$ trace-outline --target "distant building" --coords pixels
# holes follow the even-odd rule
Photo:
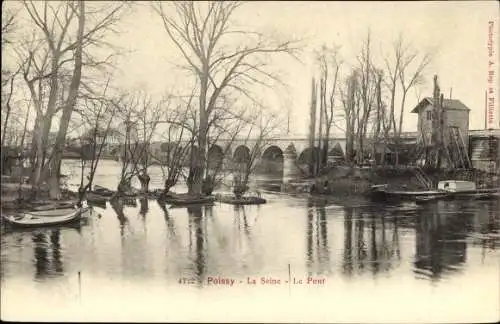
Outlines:
[[[461,136],[467,149],[469,145],[469,115],[470,109],[458,99],[443,99],[443,121],[445,128],[443,131],[443,136],[446,142],[450,140],[450,127],[458,127]],[[434,99],[430,97],[426,97],[410,112],[418,114],[418,129],[420,134],[419,139],[425,146],[429,146],[433,144],[431,140],[432,136],[432,124]]]

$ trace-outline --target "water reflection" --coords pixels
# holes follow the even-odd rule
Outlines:
[[[319,274],[326,274],[330,272],[330,249],[328,243],[328,223],[326,217],[325,203],[316,201],[309,199],[307,203],[306,244],[306,264],[309,274],[312,275],[312,273]]]
[[[195,277],[199,285],[203,284],[205,277],[205,243],[206,239],[205,237],[206,233],[203,226],[203,215],[202,206],[188,206],[187,209],[189,219],[190,227],[190,237],[194,237],[195,244],[194,259],[195,273]],[[192,241],[190,238],[190,242],[192,245]]]
[[[124,205],[121,199],[110,199],[110,204],[116,215],[120,225],[120,235],[122,239],[125,234],[124,229],[125,231],[125,227],[129,222],[128,218],[125,216],[124,209]]]
[[[206,285],[207,276],[232,275],[276,274],[294,259],[299,260],[302,268],[295,270],[302,275],[334,275],[337,270],[345,278],[403,276],[439,280],[467,268],[479,269],[499,255],[499,201],[473,202],[445,201],[421,205],[341,207],[340,203],[316,199],[291,198],[277,195],[264,206],[194,206],[172,209],[168,204],[140,199],[135,208],[115,200],[101,218],[90,226],[82,226],[81,236],[62,228],[22,232],[2,237],[2,278],[7,281],[23,272],[31,280],[45,280],[81,266],[89,273],[110,273],[124,280],[150,279],[158,274],[168,280],[182,276],[194,278],[199,285]],[[83,256],[93,262],[74,265]],[[63,258],[63,252],[71,258]],[[80,239],[90,244],[81,244]]]
[[[54,270],[56,273],[61,274],[65,271],[64,270],[62,259],[61,246],[60,241],[61,235],[59,230],[55,230],[50,232],[50,241],[52,244],[52,251]]]
[[[143,197],[143,198],[140,199],[140,215],[144,218],[148,212],[149,210],[149,201],[148,199]]]
[[[60,231],[57,228],[56,230],[32,232],[32,239],[34,251],[34,265],[35,269],[34,278],[36,280],[42,280],[51,276],[58,276],[64,274],[64,267],[62,259],[62,251],[60,241]]]
[[[467,245],[466,242],[466,230],[470,221],[475,215],[463,209],[459,202],[448,202],[444,201],[429,206],[419,216],[417,220],[416,235],[416,252],[414,265],[416,273],[427,277],[433,280],[441,278],[444,274],[460,270],[462,265],[466,260]]]
[[[166,206],[165,202],[161,201],[162,200],[157,200],[157,203],[161,210],[162,210],[163,214],[167,227],[167,234],[170,239],[174,241],[174,242],[177,246],[180,244],[176,233],[175,224],[173,219],[170,215]]]
[[[234,217],[237,222],[237,224],[240,234],[242,230],[244,235],[248,241],[249,242],[251,242],[251,232],[247,216],[247,214],[245,206],[241,206],[235,205],[233,210],[234,210],[235,217]]]
[[[500,210],[500,200],[493,200],[477,206],[478,210],[476,218],[475,216],[471,227],[471,231],[477,233],[472,235],[472,244],[481,246],[483,255],[489,250],[494,250],[500,246],[500,215],[498,211]]]
[[[344,223],[344,235],[343,258],[342,266],[343,270],[343,273],[348,276],[351,276],[353,272],[353,258],[352,251],[353,239],[352,235],[353,229],[353,222],[354,208],[345,208]]]
[[[387,272],[398,266],[401,258],[400,253],[399,230],[399,217],[389,217],[382,209],[375,212],[373,210],[359,207],[345,207],[343,224],[344,230],[344,238],[342,268],[343,274],[350,278],[354,274],[361,274],[368,272],[376,275],[382,272]]]

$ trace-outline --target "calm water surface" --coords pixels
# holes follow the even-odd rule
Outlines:
[[[499,201],[440,202],[421,205],[380,206],[366,203],[353,205],[341,200],[325,201],[267,193],[268,205],[237,207],[218,203],[213,206],[178,208],[161,207],[156,201],[139,201],[117,213],[109,204],[104,208],[94,207],[85,223],[79,228],[66,227],[1,233],[1,249],[2,319],[34,319],[145,320],[160,321],[186,319],[209,321],[273,320],[402,322],[493,320],[499,316],[499,237]],[[97,177],[97,184],[113,187],[116,183],[117,163],[105,161]],[[76,165],[69,161],[63,168],[70,174],[69,185],[78,183]],[[157,168],[153,172],[153,187],[161,187],[161,172]],[[234,280],[233,285],[213,285],[216,279]]]

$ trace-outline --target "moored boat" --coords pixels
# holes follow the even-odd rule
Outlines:
[[[261,197],[251,196],[245,196],[238,198],[233,195],[217,195],[216,198],[220,202],[229,204],[234,205],[258,205],[267,203],[267,200]]]
[[[116,192],[109,189],[98,185],[94,185],[94,190],[91,191],[91,193],[99,195],[105,197],[110,197],[114,195],[115,193]]]
[[[193,197],[194,196],[184,195],[178,195],[176,196],[166,197],[162,199],[160,199],[164,202],[169,204],[173,206],[186,206],[191,205],[210,204],[214,202],[215,201],[215,197],[211,196]]]
[[[15,215],[4,216],[4,220],[10,225],[18,227],[34,227],[51,226],[67,224],[80,220],[83,213],[87,211],[90,207],[86,207],[70,209],[71,208],[28,212]]]
[[[500,189],[480,189],[469,192],[462,192],[454,193],[452,196],[458,199],[470,199],[481,200],[496,199],[500,199]]]
[[[388,200],[412,200],[420,202],[424,202],[442,199],[487,199],[500,198],[500,188],[477,189],[475,183],[470,181],[448,180],[438,182],[437,189],[431,190],[392,190],[388,188],[388,185],[380,185],[372,186],[370,193],[371,198],[375,200],[385,201]]]
[[[377,200],[385,201],[386,200],[418,200],[420,201],[443,198],[449,196],[449,192],[442,190],[392,190],[387,187],[383,186],[379,186],[372,189],[371,194],[372,199]]]
[[[439,195],[430,195],[428,196],[419,196],[415,197],[416,204],[417,203],[425,203],[435,201],[441,198],[445,198]]]

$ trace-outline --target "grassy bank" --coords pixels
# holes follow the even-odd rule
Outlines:
[[[312,187],[314,192],[318,194],[328,194],[338,196],[355,196],[364,195],[372,185],[387,184],[393,188],[413,190],[425,189],[425,186],[416,175],[414,170],[409,168],[391,168],[387,167],[361,168],[354,168],[342,166],[338,166],[324,170],[321,175],[313,179],[306,179],[289,184],[284,186],[284,191],[291,192],[302,192],[309,191]],[[500,187],[500,181],[498,175],[494,175],[478,170],[425,170],[425,174],[430,178],[435,186],[439,181],[446,180],[459,180],[474,181],[478,186],[485,187]]]

